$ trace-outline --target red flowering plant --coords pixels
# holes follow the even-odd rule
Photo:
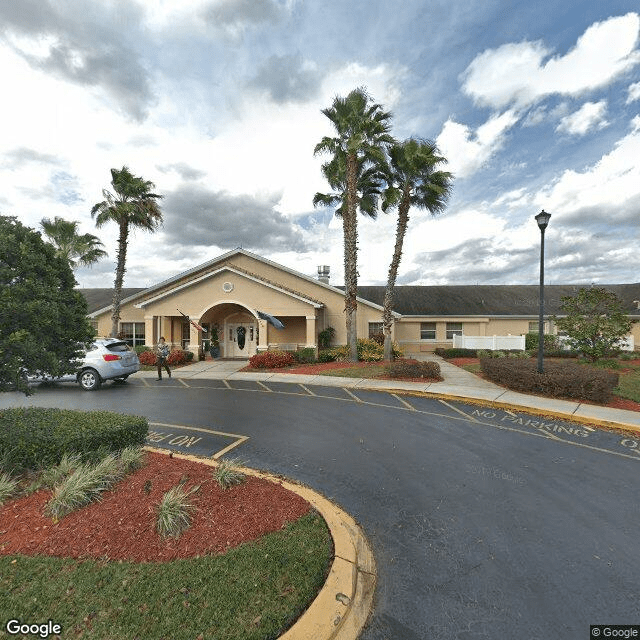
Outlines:
[[[157,362],[157,357],[155,353],[150,350],[140,352],[139,356],[139,360],[142,365],[155,366]]]
[[[293,354],[289,352],[275,351],[267,351],[253,356],[250,358],[249,363],[251,368],[279,368],[291,366],[295,361]]]

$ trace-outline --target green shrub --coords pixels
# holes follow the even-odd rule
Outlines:
[[[267,369],[272,368],[279,368],[291,366],[295,362],[293,354],[294,353],[282,351],[266,351],[252,356],[249,360],[249,364],[251,368]]]
[[[108,452],[114,452],[133,445],[144,445],[148,429],[148,422],[146,418],[105,411],[82,411],[33,407],[0,410],[0,458],[6,471],[34,470],[59,464],[65,453],[71,454],[76,453],[87,456],[102,447]]]
[[[358,360],[366,362],[375,362],[382,361],[384,357],[384,350],[383,345],[377,343],[374,339],[369,338],[367,339],[358,339],[357,344]],[[343,345],[332,349],[335,361],[349,361],[351,353],[349,345]],[[396,343],[392,344],[392,356],[394,359],[399,358],[404,354]]]
[[[135,345],[134,350],[138,355],[139,356],[143,353],[152,351],[151,347],[143,345]]]
[[[326,349],[330,347],[331,342],[335,336],[335,328],[329,326],[318,334],[318,345],[320,349]]]
[[[336,355],[333,349],[326,349],[328,350],[319,351],[317,361],[320,363],[334,362],[336,359]]]
[[[399,359],[391,364],[387,369],[389,373],[392,377],[403,378],[425,378],[442,380],[440,368],[439,364],[434,361],[425,361],[421,362],[413,359]]]
[[[196,508],[187,500],[189,496],[199,490],[199,484],[186,491],[182,483],[166,492],[157,508],[157,531],[163,537],[178,537],[190,526],[191,520],[190,512]]]
[[[298,363],[303,364],[310,364],[316,362],[315,348],[304,348],[300,349],[293,353],[294,360]]]
[[[477,357],[477,349],[455,348],[435,348],[435,354],[446,359],[458,358],[467,357]]]
[[[557,335],[550,334],[544,333],[544,351],[557,351],[561,349],[561,345]],[[539,332],[530,332],[525,335],[525,350],[533,350],[537,351],[539,344]]]
[[[511,389],[525,393],[530,392],[541,394],[550,397],[564,397],[588,400],[600,403],[606,403],[611,400],[613,389],[618,385],[618,374],[607,371],[602,371],[572,363],[560,362],[548,362],[544,364],[544,374],[537,373],[537,361],[530,359],[526,360],[505,358],[482,358],[480,362],[482,371],[488,379]]]

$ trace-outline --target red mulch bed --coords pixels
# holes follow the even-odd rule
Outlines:
[[[309,503],[280,485],[263,479],[249,477],[241,484],[223,491],[212,476],[210,466],[157,453],[147,453],[147,465],[125,479],[113,490],[104,494],[102,500],[75,511],[56,523],[41,514],[52,492],[43,491],[9,502],[0,508],[0,555],[16,554],[154,562],[204,555],[220,554],[231,548],[280,529],[288,522],[294,521],[311,510]],[[196,510],[192,512],[191,526],[178,538],[162,539],[156,530],[156,507],[166,491],[180,483],[187,476],[186,489],[199,483],[201,489],[189,497]],[[151,485],[148,496],[144,485],[149,481]]]
[[[264,372],[287,373],[314,375],[325,371],[354,368],[355,367],[361,368],[378,367],[383,364],[380,362],[360,362],[356,363],[348,362],[329,362],[327,363],[322,363],[303,365],[295,365],[291,367],[261,369],[248,366],[244,367],[241,371],[256,372]]]
[[[287,373],[306,375],[315,375],[327,371],[356,368],[361,368],[380,367],[385,363],[379,362],[360,362],[356,363],[346,362],[330,362],[304,365],[294,365],[293,367],[269,369],[259,369],[248,366],[240,371],[257,372],[264,372]],[[376,376],[374,379],[400,380],[410,382],[428,383],[441,381],[441,379],[431,378],[399,378],[384,374]]]

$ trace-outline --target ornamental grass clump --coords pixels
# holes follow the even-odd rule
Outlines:
[[[51,489],[62,482],[66,478],[72,474],[81,464],[81,457],[78,453],[71,454],[65,453],[58,464],[45,469],[42,473],[39,479],[39,486],[45,488]]]
[[[196,508],[188,500],[189,496],[199,490],[200,486],[198,484],[187,491],[182,484],[172,488],[164,494],[162,499],[157,508],[157,523],[156,527],[159,534],[163,537],[178,537],[191,525],[191,512]]]
[[[8,474],[4,472],[0,474],[0,505],[1,505],[15,494],[17,490],[17,481],[11,478],[12,477]]]
[[[102,493],[112,488],[126,474],[120,461],[114,454],[110,454],[94,465],[83,464],[77,467],[72,474],[54,488],[53,496],[45,508],[45,515],[54,519],[58,520],[75,510],[100,499]]]
[[[237,485],[243,482],[245,478],[245,474],[240,471],[238,461],[235,459],[221,461],[215,470],[212,472],[214,477],[222,489],[226,489],[234,485]]]
[[[131,446],[123,449],[119,452],[118,457],[119,462],[123,469],[124,474],[130,473],[144,466],[145,457],[145,453],[142,448],[138,446]]]

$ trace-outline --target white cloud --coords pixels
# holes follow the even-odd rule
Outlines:
[[[449,162],[448,169],[458,178],[467,177],[479,169],[504,143],[504,137],[508,129],[516,123],[518,118],[513,109],[498,115],[494,115],[473,133],[467,125],[461,124],[448,118],[436,140],[437,145]]]
[[[640,99],[640,82],[632,83],[628,88],[628,96],[625,104],[630,104],[630,103]]]
[[[619,141],[611,152],[601,158],[597,163],[581,172],[566,169],[557,181],[541,192],[537,199],[537,205],[559,216],[570,215],[585,209],[594,209],[604,211],[613,218],[627,216],[628,212],[625,205],[634,199],[640,197],[640,164],[636,161],[640,154],[640,127],[633,126],[640,123],[640,119],[632,121],[633,128],[631,132]]]
[[[607,106],[606,100],[602,100],[596,103],[592,102],[587,102],[577,111],[562,118],[555,131],[581,136],[584,135],[590,130],[594,128],[601,129],[609,125],[605,118]]]
[[[519,107],[524,107],[547,95],[554,94],[576,95],[589,90],[605,86],[640,62],[640,53],[636,48],[640,18],[635,12],[592,24],[578,40],[574,48],[565,55],[547,59],[552,52],[541,42],[508,43],[496,49],[484,51],[474,59],[464,73],[464,89],[478,104],[499,108],[512,104]]]

